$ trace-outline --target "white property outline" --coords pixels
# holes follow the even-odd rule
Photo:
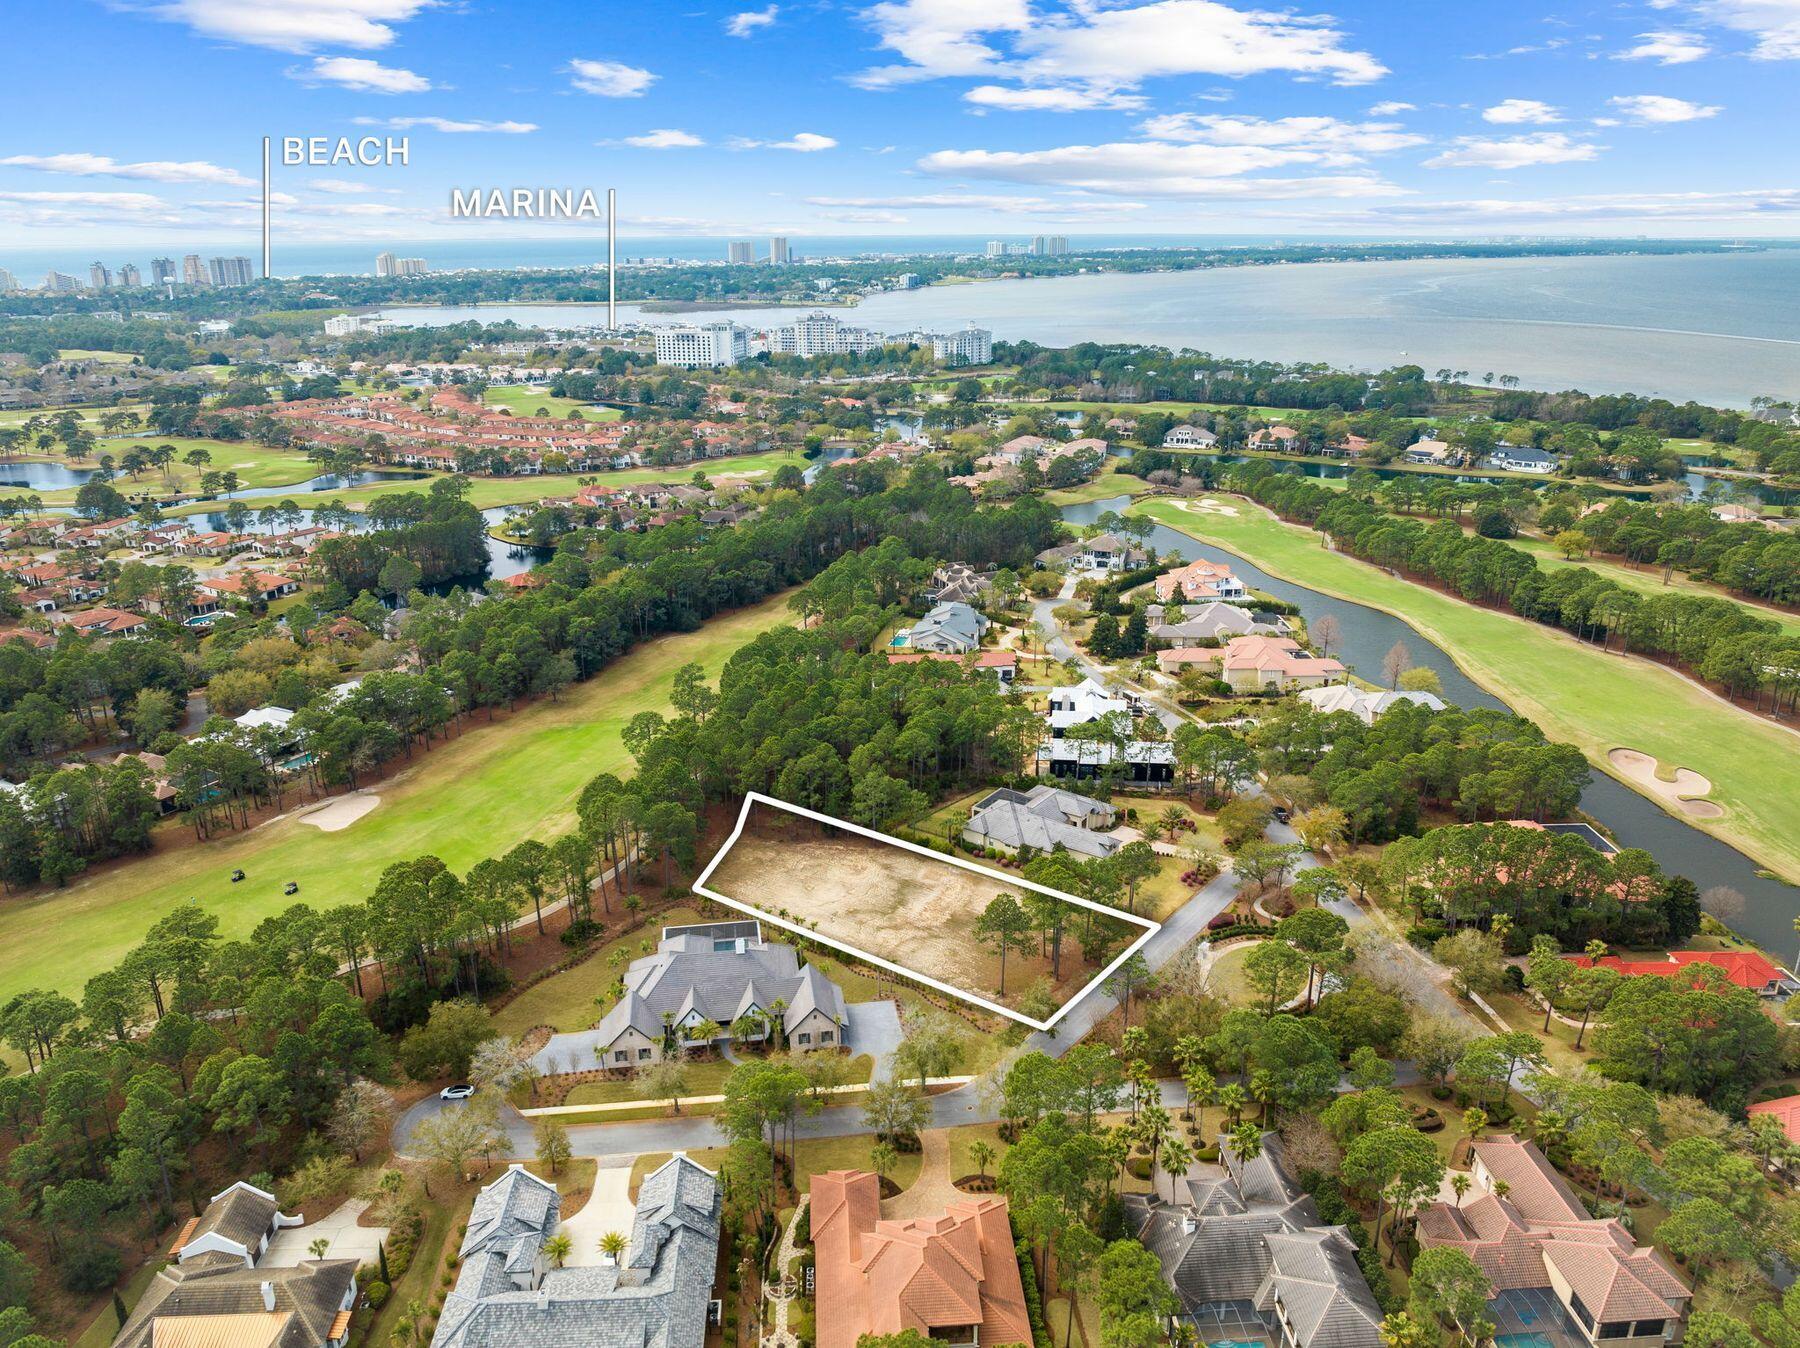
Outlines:
[[[1048,1032],[1162,929],[1160,923],[913,843],[830,815],[792,804],[760,792],[747,793],[734,830],[694,883],[693,890],[704,897],[948,995],[1010,1019],[1040,1032]],[[760,803],[978,874],[1011,888],[1024,888],[1147,929],[1045,1021],[1037,1020],[969,991],[954,986],[711,889],[707,883],[740,838],[753,805]]]

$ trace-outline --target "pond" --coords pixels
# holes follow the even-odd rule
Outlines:
[[[1795,944],[1794,921],[1800,914],[1800,888],[1758,874],[1757,863],[1727,844],[1671,816],[1649,800],[1597,769],[1580,802],[1584,811],[1605,826],[1622,845],[1651,852],[1666,872],[1688,876],[1702,891],[1723,885],[1745,896],[1745,912],[1732,925],[1777,956]],[[1445,651],[1398,617],[1271,576],[1235,554],[1199,542],[1159,523],[1148,541],[1161,554],[1228,563],[1247,586],[1296,605],[1309,624],[1328,614],[1336,619],[1342,638],[1330,654],[1378,683],[1385,653],[1397,642],[1405,644],[1413,663],[1436,671],[1447,699],[1462,706],[1511,709],[1464,674]],[[1123,512],[1130,498],[1121,496],[1064,508],[1063,519],[1074,524],[1091,524],[1108,511]]]
[[[0,462],[0,488],[22,488],[37,492],[65,490],[78,487],[94,477],[98,470],[94,468],[75,468],[61,463],[41,461]]]

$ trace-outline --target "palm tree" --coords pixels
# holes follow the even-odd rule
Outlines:
[[[1451,1176],[1450,1184],[1456,1196],[1457,1207],[1460,1207],[1468,1191],[1472,1186],[1471,1176],[1464,1172],[1457,1172]]]
[[[562,1267],[572,1248],[572,1240],[561,1230],[544,1242],[543,1251],[554,1263],[558,1268]]]
[[[985,1179],[987,1169],[997,1158],[997,1149],[984,1140],[976,1140],[971,1146],[969,1152],[970,1161],[977,1166],[978,1177]]]
[[[1229,1144],[1231,1151],[1239,1157],[1241,1161],[1247,1162],[1258,1158],[1263,1150],[1262,1131],[1257,1125],[1246,1122],[1237,1125],[1229,1132]]]
[[[1172,1177],[1184,1176],[1193,1163],[1193,1152],[1179,1137],[1172,1137],[1165,1139],[1157,1155],[1157,1162],[1161,1169]]]
[[[609,1231],[602,1235],[598,1243],[598,1248],[610,1261],[616,1264],[626,1248],[628,1243],[625,1235],[617,1231]]]
[[[1231,1123],[1234,1127],[1240,1122],[1243,1111],[1249,1100],[1249,1096],[1242,1085],[1234,1082],[1226,1085],[1219,1091],[1219,1102],[1226,1110]]]

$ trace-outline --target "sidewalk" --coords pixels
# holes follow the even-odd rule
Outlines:
[[[517,1111],[523,1118],[556,1117],[675,1106],[676,1101],[670,1099],[653,1100],[646,1099],[583,1105],[542,1107]],[[927,1086],[958,1086],[967,1084],[975,1078],[967,1076],[931,1077],[926,1079]],[[679,1103],[684,1106],[715,1104],[722,1103],[726,1097],[720,1094],[682,1097]],[[836,1095],[868,1091],[870,1083],[854,1083],[825,1089],[819,1094]]]

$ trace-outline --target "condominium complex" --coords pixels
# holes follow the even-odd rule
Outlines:
[[[999,240],[989,240],[986,246],[986,254],[989,258],[1020,255],[1053,256],[1066,254],[1068,250],[1067,239],[1063,236],[1035,236],[1029,244],[1016,244]]]
[[[75,277],[52,269],[46,273],[43,289],[51,293],[71,293],[79,291],[81,287],[79,280]]]
[[[728,246],[728,262],[733,265],[747,265],[754,263],[754,244],[749,241],[729,241]]]
[[[421,258],[400,258],[397,262],[397,275],[404,277],[422,276],[427,274],[429,269],[425,259]]]
[[[727,322],[719,321],[698,326],[658,329],[654,337],[657,363],[685,368],[714,368],[735,365],[748,355],[748,332],[743,327]]]
[[[125,263],[119,269],[117,275],[117,282],[121,287],[135,288],[141,286],[142,278],[140,269],[134,263]]]
[[[934,359],[948,365],[970,364],[975,365],[986,364],[992,360],[992,332],[970,323],[962,330],[950,333],[932,333],[930,339]]]
[[[379,334],[393,330],[398,325],[390,320],[371,315],[366,316],[346,314],[332,317],[324,320],[323,329],[326,336],[342,337],[362,333]]]
[[[100,261],[95,261],[90,264],[89,279],[90,287],[96,290],[103,290],[109,288],[113,285],[113,273]]]
[[[237,286],[246,286],[252,283],[254,276],[251,259],[241,257],[213,257],[208,264],[210,278],[213,285],[222,287]]]
[[[174,281],[176,277],[176,267],[173,259],[166,257],[151,258],[151,266],[152,284],[158,286]]]
[[[376,276],[383,278],[390,278],[397,275],[397,258],[392,252],[382,252],[376,256]]]
[[[0,268],[0,293],[9,293],[21,289],[14,274],[4,268]]]
[[[182,264],[182,284],[190,286],[204,286],[208,284],[208,277],[201,257],[197,254],[189,254],[184,256]]]
[[[792,261],[787,238],[778,236],[774,236],[769,239],[769,260],[771,264],[784,264]]]

